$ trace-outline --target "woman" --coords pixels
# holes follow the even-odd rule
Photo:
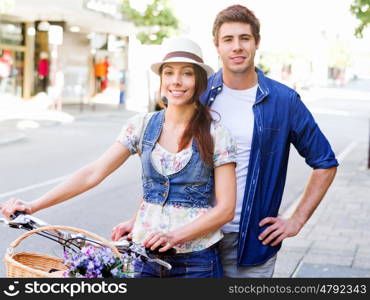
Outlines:
[[[28,203],[12,198],[3,206],[2,213],[8,217],[16,210],[32,213],[71,198],[95,186],[126,161],[131,154],[139,153],[142,163],[143,201],[137,215],[133,229],[133,241],[162,252],[174,247],[179,253],[165,259],[174,266],[168,273],[153,264],[138,262],[134,269],[143,277],[222,277],[222,269],[216,246],[222,235],[219,229],[222,225],[233,219],[235,204],[235,164],[236,144],[226,129],[213,122],[209,110],[199,102],[199,95],[206,89],[207,77],[213,70],[203,62],[200,46],[185,37],[170,40],[164,60],[152,65],[152,70],[160,75],[161,83],[160,87],[161,95],[167,98],[168,109],[157,112],[138,115],[130,119],[123,128],[116,142],[96,161],[79,170],[68,180],[33,202]]]

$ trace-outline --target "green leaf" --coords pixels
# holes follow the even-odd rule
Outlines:
[[[355,36],[359,38],[362,38],[364,29],[370,24],[370,0],[354,0],[354,3],[351,5],[350,10],[353,15],[360,21],[360,23],[355,29]]]
[[[172,10],[168,5],[168,0],[152,0],[152,2],[148,4],[144,12],[142,13],[131,7],[130,0],[122,0],[122,13],[137,26],[140,30],[137,35],[138,40],[144,44],[161,44],[164,39],[174,34],[179,27],[179,23]]]

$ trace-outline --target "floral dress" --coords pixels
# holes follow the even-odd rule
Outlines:
[[[180,207],[179,206],[154,204],[143,201],[139,209],[133,231],[133,242],[140,243],[153,232],[168,232],[175,229],[190,223],[208,211],[212,207],[206,208]],[[192,147],[187,148],[177,153],[172,153],[163,148],[158,142],[152,152],[152,162],[156,170],[162,175],[167,176],[179,172],[189,162],[192,155]],[[214,168],[228,163],[236,162],[236,156],[237,146],[235,141],[228,130],[218,123],[213,122],[211,126],[211,134],[214,140]],[[153,114],[154,113],[138,114],[128,120],[124,125],[116,141],[122,143],[133,154],[140,153],[140,143],[147,124]],[[177,253],[193,252],[202,250],[211,246],[220,240],[223,236],[220,230],[215,231],[203,236],[176,246]]]

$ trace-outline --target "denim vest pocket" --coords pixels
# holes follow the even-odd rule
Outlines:
[[[202,196],[204,196],[204,194],[206,191],[207,184],[206,186],[206,184],[203,184],[199,185],[187,185],[185,188],[185,190],[191,193],[195,193],[194,192]]]
[[[192,186],[190,185],[185,187],[184,190],[187,196],[186,198],[188,201],[193,203],[193,206],[198,207],[208,207],[210,206],[209,195],[212,194],[211,188],[206,185],[208,184],[206,184],[199,186],[200,185]]]
[[[201,185],[203,186],[187,186],[186,185],[185,190],[190,196],[190,198],[196,198],[201,197],[205,198],[207,190],[206,185]]]

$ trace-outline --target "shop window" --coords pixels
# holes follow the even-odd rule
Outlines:
[[[1,20],[0,23],[0,44],[15,45],[24,45],[24,24]]]
[[[22,96],[23,82],[23,71],[24,55],[22,52],[7,50],[9,49],[0,49],[0,94],[9,94],[14,95],[20,97]]]

